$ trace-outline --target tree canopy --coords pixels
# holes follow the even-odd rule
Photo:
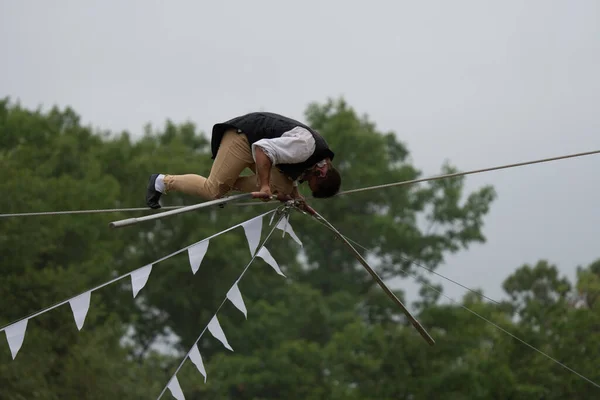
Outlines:
[[[482,226],[497,193],[489,185],[466,194],[462,177],[340,196],[332,199],[308,201],[335,226],[366,249],[365,253],[385,280],[417,273],[424,288],[415,304],[418,318],[438,343],[430,348],[340,242],[313,220],[294,213],[290,221],[304,246],[275,234],[267,246],[286,275],[283,279],[258,258],[239,284],[249,314],[247,319],[228,302],[218,314],[233,353],[208,334],[198,343],[208,375],[207,383],[189,361],[177,375],[187,399],[493,399],[563,399],[590,398],[586,391],[598,392],[598,388],[490,324],[495,324],[594,381],[599,382],[600,331],[600,260],[580,268],[575,283],[562,276],[548,259],[520,266],[502,285],[509,299],[496,305],[471,292],[454,304],[441,303],[442,292],[430,285],[423,267],[435,270],[449,254],[485,241]],[[157,397],[250,258],[244,232],[235,229],[213,240],[198,272],[192,276],[185,252],[156,264],[147,284],[134,300],[129,281],[121,281],[94,292],[83,330],[78,331],[68,304],[30,320],[22,348],[14,361],[7,346],[0,346],[0,399],[145,399]],[[206,174],[210,169],[210,136],[189,122],[176,123],[168,119],[161,128],[147,126],[142,134],[97,131],[83,124],[74,108],[27,109],[7,98],[0,102],[0,166],[3,172],[2,213],[143,207],[147,178],[152,172]],[[108,230],[108,222],[147,212],[74,214],[0,218],[1,277],[0,290],[2,326],[124,274],[269,209],[270,204],[247,207],[230,206],[177,216],[126,229]],[[308,105],[304,120],[323,134],[336,153],[336,164],[343,175],[343,190],[419,178],[422,173],[410,162],[408,145],[394,132],[381,132],[367,116],[361,116],[341,98]],[[193,204],[199,199],[171,193],[165,197],[165,205]],[[445,163],[440,172],[455,172],[455,167]]]

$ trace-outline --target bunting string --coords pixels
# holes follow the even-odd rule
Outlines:
[[[73,297],[62,301],[21,318],[0,328],[0,332],[4,331],[14,360],[23,343],[29,320],[68,303],[73,313],[74,319],[78,330],[82,330],[90,305],[91,293],[129,276],[131,278],[132,292],[134,298],[145,285],[152,270],[153,265],[188,250],[192,271],[195,275],[206,252],[210,240],[225,233],[242,226],[250,245],[260,240],[260,231],[263,217],[269,214],[277,212],[279,209],[274,209],[243,222],[239,223],[199,241],[176,251],[140,268],[121,275]],[[258,239],[255,238],[258,233]]]
[[[262,227],[262,219],[257,221],[253,226],[249,224],[245,226],[246,232],[253,232],[254,236],[248,236],[248,241],[252,257],[232,286],[208,323],[204,328],[178,366],[157,398],[157,400],[161,399],[167,389],[171,392],[172,396],[178,400],[185,400],[184,394],[179,381],[177,375],[187,359],[189,358],[203,376],[206,383],[207,378],[207,373],[200,353],[197,345],[207,329],[214,338],[221,342],[226,349],[233,351],[219,322],[217,315],[228,299],[247,319],[247,310],[240,292],[238,285],[244,275],[256,258],[260,257],[276,271],[280,276],[285,276],[272,256],[265,245],[269,241],[276,228],[282,230],[284,234],[288,232],[292,238],[296,237],[289,223],[289,210],[286,210],[280,217],[278,223],[273,226],[260,246],[259,244]]]

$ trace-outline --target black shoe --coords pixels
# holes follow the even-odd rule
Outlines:
[[[150,177],[147,189],[146,199],[146,203],[149,207],[153,209],[158,209],[162,207],[159,203],[159,200],[162,194],[155,189],[155,183],[157,178],[159,174],[152,174]]]

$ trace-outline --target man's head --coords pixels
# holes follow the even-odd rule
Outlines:
[[[314,166],[307,172],[305,181],[306,180],[312,192],[313,197],[318,198],[326,198],[331,197],[338,193],[341,185],[341,177],[339,171],[334,168],[330,159],[325,159]]]

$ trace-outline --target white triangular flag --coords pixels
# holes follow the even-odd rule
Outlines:
[[[137,270],[132,272],[130,276],[131,276],[131,280],[133,297],[135,298],[139,292],[146,284],[152,269],[152,264],[150,264]]]
[[[74,316],[75,321],[79,330],[81,330],[84,324],[84,322],[90,306],[91,291],[89,291],[84,293],[69,300],[70,305]]]
[[[277,228],[283,231],[288,233],[293,239],[295,241],[301,246],[303,246],[302,242],[300,240],[293,230],[293,229],[289,222],[289,215],[286,219],[281,219],[277,226]]]
[[[262,230],[262,216],[259,216],[248,221],[242,224],[247,238],[251,255],[254,255],[260,241]]]
[[[24,319],[13,324],[5,328],[5,332],[8,344],[11,351],[12,356],[13,360],[14,360],[21,347],[23,343],[27,325],[28,323],[28,319]]]
[[[211,334],[217,339],[228,349],[232,351],[234,351],[233,350],[229,344],[223,331],[218,320],[216,314],[211,320],[209,323],[208,328]]]
[[[169,383],[168,388],[175,399],[180,400],[185,400],[185,398],[178,380],[177,376],[175,375]]]
[[[209,239],[201,242],[194,245],[188,249],[188,254],[191,268],[194,275],[198,270],[200,266],[205,255],[206,255],[209,244]]]
[[[197,345],[195,344],[190,352],[189,356],[190,360],[194,363],[199,371],[204,377],[205,378],[204,380],[206,384],[207,376],[206,371],[203,362],[202,358],[198,349]]]
[[[236,281],[227,294],[227,297],[245,316],[247,319],[247,310],[240,291]]]
[[[277,228],[283,231],[282,238],[284,238],[286,233],[285,228],[287,226],[288,222],[289,215],[284,216],[286,217],[280,219],[276,227]]]
[[[260,257],[266,262],[280,275],[285,277],[285,276],[280,269],[277,262],[276,261],[272,256],[266,247],[262,246],[257,255],[259,257]]]

